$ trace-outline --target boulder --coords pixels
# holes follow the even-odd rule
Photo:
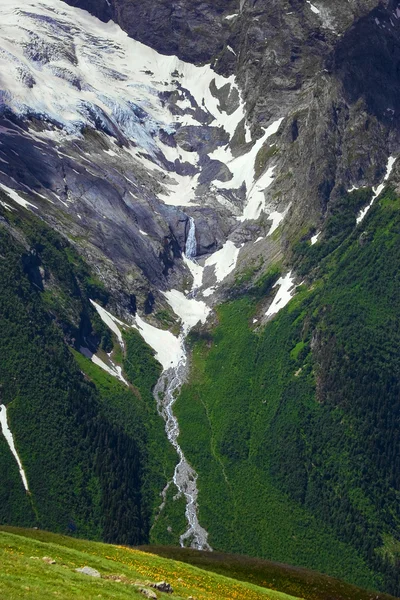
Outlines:
[[[149,584],[152,588],[156,589],[161,592],[166,593],[173,593],[173,589],[171,585],[168,583],[164,581],[160,582],[154,583]]]
[[[86,566],[82,568],[75,569],[76,572],[84,574],[91,577],[100,578],[101,576],[100,572],[93,568]]]

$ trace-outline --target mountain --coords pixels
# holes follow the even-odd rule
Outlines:
[[[399,187],[400,3],[393,0],[283,0],[257,1],[71,0],[2,0],[0,40],[0,398],[0,522],[121,544],[162,544],[245,554],[321,571],[363,587],[400,595],[399,433]]]

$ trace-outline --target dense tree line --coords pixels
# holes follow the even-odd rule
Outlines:
[[[165,484],[163,460],[168,458],[168,442],[163,434],[163,423],[150,399],[152,387],[157,379],[159,366],[146,346],[146,363],[149,368],[148,379],[136,382],[137,388],[127,388],[104,374],[93,364],[70,350],[83,342],[95,350],[101,346],[106,350],[112,349],[112,337],[91,306],[89,297],[105,303],[109,298],[103,286],[91,273],[89,268],[66,240],[46,226],[40,219],[24,210],[10,212],[0,209],[0,383],[1,402],[7,405],[11,428],[28,478],[31,493],[28,497],[22,488],[17,467],[4,441],[0,441],[1,472],[0,485],[0,523],[36,525],[50,530],[122,543],[137,544],[148,541],[155,506],[159,503],[158,494]]]
[[[219,308],[219,325],[204,338],[193,336],[194,371],[191,384],[185,387],[177,405],[183,449],[199,473],[201,519],[210,530],[210,543],[220,549],[242,552],[311,567],[366,585],[375,586],[399,595],[400,515],[398,500],[400,480],[400,324],[400,200],[388,189],[357,228],[356,211],[371,198],[369,190],[346,195],[332,210],[320,240],[314,247],[305,239],[294,247],[296,270],[306,277],[307,285],[301,286],[294,300],[264,328],[252,333],[250,326],[272,288],[243,296]]]

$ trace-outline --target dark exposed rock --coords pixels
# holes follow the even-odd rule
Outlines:
[[[230,23],[223,17],[228,14],[238,12],[239,0],[215,0],[211,2],[205,2],[201,0],[191,0],[186,2],[165,0],[108,0],[64,0],[70,5],[85,9],[104,21],[112,18],[132,37],[154,48],[162,54],[174,54],[189,62],[196,63],[202,63],[209,62],[221,52],[231,33]]]
[[[170,594],[173,593],[173,589],[171,585],[165,581],[160,582],[148,584],[151,585],[149,586],[161,592]]]

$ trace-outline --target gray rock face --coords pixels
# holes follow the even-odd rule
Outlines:
[[[107,20],[111,18],[121,26],[130,36],[154,48],[162,54],[175,54],[185,61],[193,63],[201,63],[210,62],[222,51],[231,34],[229,23],[224,17],[232,13],[238,12],[239,6],[239,0],[215,0],[211,3],[200,0],[181,1],[161,0],[103,0],[98,2],[94,0],[64,0],[69,4],[87,10],[102,20]]]
[[[109,29],[99,35],[78,30],[78,39],[71,37],[61,19],[29,17],[33,34],[24,45],[23,60],[16,58],[17,78],[25,89],[39,91],[43,69],[68,89],[67,94],[80,94],[77,118],[66,124],[62,114],[44,114],[32,108],[21,116],[5,90],[0,135],[2,145],[0,183],[30,199],[46,220],[70,238],[95,267],[122,309],[129,310],[131,296],[136,295],[139,309],[148,311],[150,294],[155,303],[164,301],[161,292],[171,288],[185,289],[189,274],[181,259],[187,238],[189,217],[195,218],[197,255],[202,258],[221,248],[228,238],[242,248],[238,263],[244,267],[261,255],[269,261],[286,257],[289,246],[301,236],[318,229],[340,195],[349,188],[378,184],[384,174],[388,155],[400,152],[399,126],[400,87],[396,73],[400,59],[400,12],[394,0],[314,0],[313,4],[304,0],[219,0],[215,2],[138,0],[68,0],[68,4],[86,9],[105,21],[112,18],[133,37],[163,53],[174,53],[192,63],[212,62],[217,73],[234,74],[239,88],[229,78],[207,80],[207,102],[198,98],[197,74],[188,79],[182,64],[154,76],[159,57],[151,56],[139,72],[124,71],[141,59],[138,46],[118,62],[124,47],[122,37],[107,38]],[[91,63],[101,74],[100,90],[81,74],[82,46],[93,54]],[[246,220],[242,213],[253,193],[260,207]],[[268,126],[282,120],[276,131],[252,153]],[[278,239],[272,239],[276,218],[283,221]],[[131,86],[138,92],[133,101],[125,98]],[[55,57],[60,57],[70,65],[61,69]],[[94,101],[85,95],[89,89],[97,93]],[[265,238],[262,244],[252,243],[260,236]],[[47,35],[50,26],[58,35]],[[143,101],[143,89],[151,90]]]

